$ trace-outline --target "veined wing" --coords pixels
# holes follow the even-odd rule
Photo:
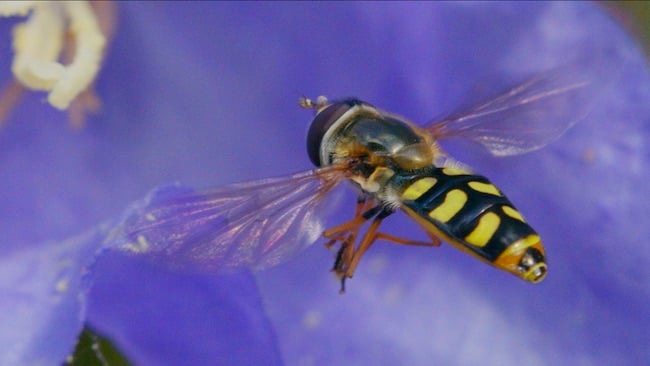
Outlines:
[[[607,73],[585,66],[583,62],[560,68],[538,75],[483,103],[460,112],[456,112],[441,120],[429,123],[425,128],[437,139],[452,137],[461,137],[468,138],[483,145],[495,156],[505,156],[523,154],[540,148],[559,137],[592,109],[599,91],[603,86]]]
[[[241,269],[257,270],[278,264],[317,240],[323,231],[323,221],[326,215],[323,198],[344,178],[344,169],[340,167],[326,167],[288,176],[232,185],[203,192],[186,189],[174,186],[157,189],[141,202],[129,208],[109,239],[118,249],[135,254],[142,254],[169,265],[174,268],[214,272],[230,272]]]

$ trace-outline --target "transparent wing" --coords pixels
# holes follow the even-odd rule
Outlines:
[[[344,177],[344,170],[339,167],[327,167],[284,177],[232,185],[203,192],[193,191],[176,186],[157,189],[141,202],[137,203],[127,211],[109,239],[118,248],[133,254],[144,254],[175,268],[215,272],[229,272],[240,269],[258,270],[278,264],[317,240],[324,229],[322,224],[326,214],[325,209],[330,200],[324,198]]]
[[[468,138],[483,145],[495,156],[506,156],[526,153],[540,148],[559,137],[592,109],[599,90],[603,87],[605,74],[593,68],[585,67],[585,63],[577,63],[541,74],[530,79],[483,103],[453,114],[424,126],[437,139],[456,137]]]

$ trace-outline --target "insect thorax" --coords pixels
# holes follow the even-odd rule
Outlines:
[[[375,196],[382,201],[395,202],[394,190],[388,183],[393,175],[430,167],[433,162],[432,143],[429,136],[411,123],[399,117],[386,114],[365,103],[352,108],[350,112],[343,115],[337,123],[332,124],[332,130],[327,132],[321,143],[321,160],[325,165],[334,164],[351,164],[350,179],[355,182],[366,192]]]

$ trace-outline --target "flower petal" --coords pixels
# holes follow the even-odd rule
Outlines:
[[[262,364],[275,365],[282,363],[272,327],[266,316],[256,283],[250,273],[228,276],[207,276],[182,274],[171,272],[151,263],[118,255],[110,255],[99,260],[95,268],[94,285],[89,301],[88,322],[94,328],[104,330],[104,335],[112,339],[133,363],[145,365],[162,364]]]
[[[90,262],[97,247],[92,244],[100,243],[100,231],[93,231],[59,243],[46,243],[42,245],[30,246],[4,254],[0,259],[0,322],[2,326],[0,334],[0,364],[13,365],[59,364],[73,351],[85,314],[85,297],[86,287],[81,277],[85,272],[85,266]]]

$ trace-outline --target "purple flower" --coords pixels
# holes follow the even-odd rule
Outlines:
[[[649,360],[649,250],[642,240],[650,236],[645,220],[649,211],[647,136],[650,116],[650,75],[641,51],[601,9],[587,3],[352,3],[166,3],[156,4],[120,3],[120,22],[96,86],[104,109],[76,133],[65,127],[66,116],[45,105],[40,94],[27,95],[0,131],[0,289],[0,364],[59,364],[71,352],[84,322],[108,337],[136,364],[335,364],[640,364]],[[186,187],[211,187],[312,169],[303,142],[311,115],[296,107],[299,96],[357,97],[422,124],[465,100],[493,94],[527,75],[557,66],[568,60],[601,65],[606,82],[595,96],[589,115],[556,142],[532,154],[496,159],[473,145],[452,141],[443,144],[451,155],[485,175],[501,188],[544,238],[550,273],[541,285],[531,285],[481,263],[447,245],[437,249],[408,247],[379,242],[366,254],[342,297],[330,272],[334,254],[316,244],[281,266],[252,274],[221,275],[172,271],[137,256],[127,257],[111,250],[113,233],[152,188],[180,180]],[[408,238],[424,237],[417,225],[401,214],[390,216],[382,230]],[[354,195],[348,194],[348,205],[337,214],[336,222],[343,222],[353,215]],[[0,76],[9,79],[9,66],[1,63]],[[9,47],[2,47],[0,58],[11,59]],[[3,20],[0,30],[7,35],[11,25]]]

